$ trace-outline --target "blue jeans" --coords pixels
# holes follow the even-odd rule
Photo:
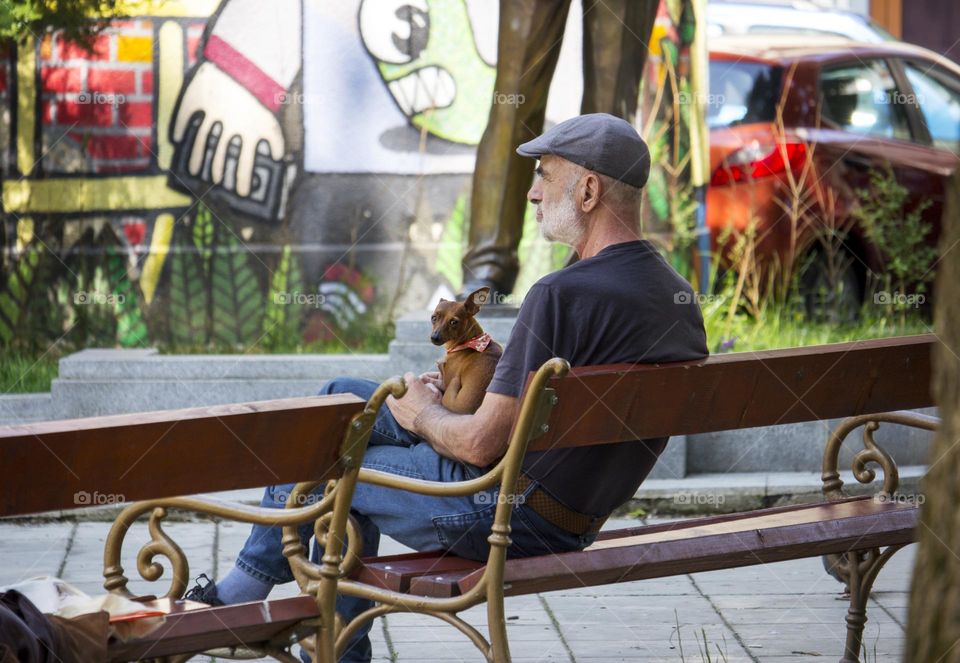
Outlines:
[[[497,502],[498,488],[473,495],[450,497],[429,496],[358,482],[352,504],[352,515],[358,520],[363,536],[363,557],[377,556],[381,532],[418,551],[448,550],[459,556],[480,561],[486,560],[489,550],[488,538]],[[486,470],[440,456],[430,445],[400,426],[384,406],[378,414],[363,462],[363,467],[417,479],[448,482],[462,481],[480,476]],[[560,529],[525,507],[521,498],[513,510],[511,540],[508,557],[523,557],[582,549],[591,543],[596,535],[579,536]],[[255,525],[235,563],[241,570],[265,582],[280,584],[294,580],[281,546],[281,527]],[[374,381],[337,377],[325,385],[320,394],[350,393],[368,400],[377,386]],[[370,661],[369,623],[348,646],[341,661]],[[347,622],[373,605],[371,601],[338,595],[337,610]],[[283,508],[293,484],[266,488],[261,506]],[[301,538],[307,546],[313,530],[312,523],[300,527]],[[314,545],[313,560],[318,560],[318,551]],[[533,482],[527,492],[537,488]]]

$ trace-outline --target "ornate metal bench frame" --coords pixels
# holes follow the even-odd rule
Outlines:
[[[314,532],[324,553],[320,566],[310,564],[301,552],[292,559],[303,559],[298,568],[310,568],[300,573],[302,591],[316,599],[320,617],[315,620],[316,633],[309,645],[316,659],[334,661],[336,584],[342,573],[343,553],[348,536],[349,511],[362,460],[369,440],[377,413],[388,395],[400,397],[407,391],[402,379],[393,379],[385,382],[376,389],[363,410],[352,419],[339,453],[342,473],[339,479],[329,482],[322,498],[309,506],[299,507],[295,499],[288,500],[285,510],[249,506],[206,497],[180,497],[146,500],[129,505],[118,515],[107,536],[104,554],[104,588],[112,592],[132,597],[120,560],[123,542],[129,527],[143,514],[150,513],[148,529],[151,538],[137,553],[137,568],[141,577],[151,582],[159,580],[164,570],[162,565],[154,560],[158,555],[169,560],[172,575],[169,588],[162,598],[181,599],[190,577],[189,563],[183,550],[163,529],[162,524],[170,508],[249,524],[282,525],[285,532],[296,532],[297,525],[315,522]],[[263,648],[210,652],[218,656],[233,658],[257,658],[265,656],[292,663],[300,663],[287,649],[296,641],[289,632],[280,636]],[[298,483],[293,493],[302,495],[319,486],[321,482]],[[172,663],[189,660],[197,653],[155,658]],[[359,534],[351,531],[348,559],[359,544]]]
[[[939,428],[940,418],[909,411],[897,411],[885,413],[854,416],[843,420],[829,435],[823,456],[822,491],[828,500],[835,501],[847,498],[838,470],[840,451],[848,435],[862,426],[862,449],[852,457],[852,474],[860,484],[871,484],[876,478],[876,471],[868,466],[872,463],[878,465],[883,473],[883,485],[873,498],[882,501],[898,500],[899,471],[893,457],[875,440],[874,435],[883,422],[934,431]],[[828,572],[846,585],[850,597],[847,618],[847,635],[842,663],[859,663],[864,628],[867,621],[866,607],[874,581],[882,568],[891,557],[906,545],[891,545],[882,550],[874,548],[824,556],[824,566]]]

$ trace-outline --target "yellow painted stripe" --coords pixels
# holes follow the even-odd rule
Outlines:
[[[151,303],[156,290],[165,260],[168,254],[174,226],[174,215],[167,213],[157,215],[154,225],[149,254],[144,263],[139,281],[140,286],[147,304]]]
[[[117,5],[115,10],[107,16],[140,16],[163,17],[187,17],[206,18],[212,15],[220,4],[220,0],[121,0]]]
[[[152,62],[153,58],[152,37],[142,36],[118,35],[117,40],[117,60],[123,62]]]
[[[176,100],[183,83],[184,62],[183,57],[183,30],[179,24],[174,21],[164,21],[159,30],[159,74],[157,100],[157,150],[158,164],[161,169],[168,170],[171,166],[174,148],[169,138],[172,115]]]
[[[166,175],[150,176],[110,177],[85,179],[55,178],[39,180],[8,180],[3,182],[3,211],[17,213],[69,213],[188,207],[192,202],[192,198],[168,188]]]
[[[23,39],[17,49],[17,138],[17,166],[22,175],[28,175],[35,165],[34,139],[36,114],[36,90],[35,86],[36,70],[35,39],[31,36]]]

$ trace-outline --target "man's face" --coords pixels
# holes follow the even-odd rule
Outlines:
[[[579,169],[573,164],[561,158],[551,155],[543,155],[535,171],[536,175],[533,185],[528,193],[528,200],[537,206],[536,217],[542,234],[546,239],[576,246],[582,238],[585,228],[582,218],[576,205],[576,186],[579,180]]]

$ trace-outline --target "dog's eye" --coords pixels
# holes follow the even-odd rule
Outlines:
[[[430,319],[432,323],[435,323],[437,320],[438,315],[432,315]]]
[[[450,326],[452,327],[457,325],[459,321],[456,319],[451,319],[449,323]]]

